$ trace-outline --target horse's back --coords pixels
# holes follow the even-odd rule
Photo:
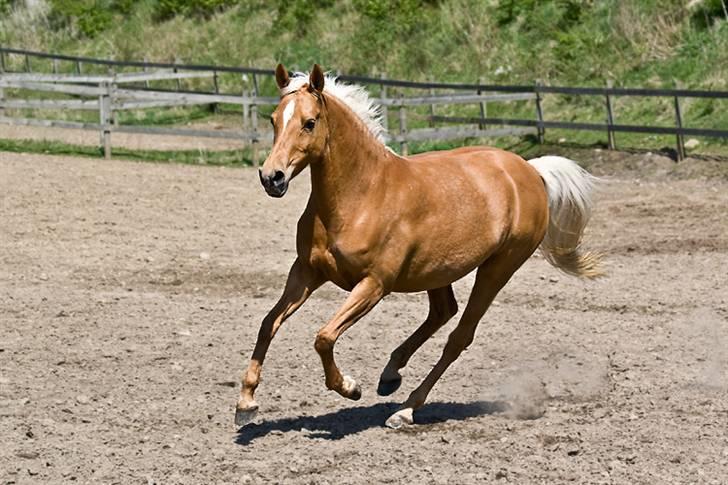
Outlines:
[[[515,153],[488,146],[471,146],[441,151],[428,152],[405,158],[414,178],[422,178],[422,191],[426,193],[431,188],[441,186],[447,191],[458,194],[462,202],[470,201],[476,203],[478,199],[485,198],[493,213],[503,214],[501,209],[511,211],[517,207],[521,213],[512,215],[516,217],[531,215],[536,218],[547,206],[547,198],[544,184],[536,169]]]
[[[505,216],[507,220],[501,221],[501,226],[509,238],[515,243],[531,246],[530,253],[537,247],[545,232],[548,219],[548,200],[544,182],[535,168],[520,156],[512,152],[488,146],[472,146],[459,148],[442,152],[429,152],[418,161],[432,160],[437,165],[438,156],[447,165],[452,165],[452,172],[462,172],[477,181],[481,192],[488,198],[491,208],[499,207],[493,212]]]
[[[495,253],[501,251],[512,252],[517,258],[525,260],[536,248],[543,237],[548,219],[548,208],[546,192],[538,172],[520,157],[510,152],[490,147],[465,147],[452,150],[425,153],[400,159],[399,166],[390,173],[388,190],[394,193],[408,193],[407,197],[398,196],[394,215],[398,219],[395,225],[406,229],[413,249],[410,266],[413,274],[429,275],[429,279],[437,284],[456,279],[478,266]]]

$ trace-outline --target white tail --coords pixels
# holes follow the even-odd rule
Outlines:
[[[582,251],[580,245],[584,230],[590,218],[593,205],[592,193],[597,179],[580,167],[573,161],[563,157],[553,156],[545,156],[528,161],[541,175],[547,189],[549,208],[549,224],[540,248],[546,260],[554,266],[571,275],[589,278],[595,278],[603,275],[600,262],[601,256],[596,253]]]

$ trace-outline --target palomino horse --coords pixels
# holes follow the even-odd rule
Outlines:
[[[338,338],[390,292],[428,292],[430,308],[426,321],[393,352],[379,379],[378,393],[385,396],[395,391],[401,383],[400,371],[419,347],[458,312],[451,284],[476,269],[477,273],[471,295],[459,321],[449,337],[439,361],[386,424],[393,429],[413,422],[413,411],[423,405],[434,384],[472,341],[476,327],[494,298],[518,268],[540,247],[545,259],[568,274],[590,278],[600,275],[598,256],[580,251],[580,239],[590,215],[593,178],[569,159],[549,156],[527,162],[513,153],[489,147],[471,147],[400,157],[384,146],[378,113],[361,87],[343,85],[324,75],[317,64],[309,75],[292,76],[279,64],[275,73],[282,100],[271,118],[275,135],[272,151],[258,174],[268,196],[283,197],[291,180],[309,165],[311,176],[311,194],[297,229],[297,257],[290,270],[283,294],[262,323],[250,363],[243,377],[240,397],[236,410],[236,425],[246,425],[259,409],[254,397],[266,351],[282,323],[293,314],[321,284],[330,281],[351,293],[342,306],[316,336],[315,347],[323,363],[326,387],[349,399],[358,400],[362,392],[354,379],[341,373],[334,360],[334,346]]]

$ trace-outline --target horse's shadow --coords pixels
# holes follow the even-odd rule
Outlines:
[[[379,403],[374,405],[340,409],[334,412],[316,416],[305,416],[293,418],[285,418],[248,425],[239,429],[235,443],[242,445],[246,445],[273,432],[307,431],[307,437],[331,440],[338,440],[374,427],[382,427],[387,418],[398,409],[398,403]],[[418,425],[439,423],[450,420],[463,420],[469,418],[506,412],[511,409],[511,405],[503,401],[476,401],[469,403],[448,403],[436,402],[427,404],[415,412],[415,420]]]

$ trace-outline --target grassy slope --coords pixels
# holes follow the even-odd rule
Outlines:
[[[648,0],[630,3],[617,0],[593,1],[372,0],[312,1],[306,5],[333,5],[299,11],[302,1],[288,0],[289,10],[277,10],[275,1],[239,0],[239,5],[206,19],[178,17],[162,22],[153,21],[154,0],[141,0],[129,15],[117,17],[108,29],[93,39],[79,36],[73,26],[52,30],[45,15],[30,16],[19,12],[0,21],[0,44],[100,57],[240,65],[271,66],[281,60],[291,69],[307,69],[314,61],[341,72],[379,75],[383,70],[391,77],[420,80],[475,81],[509,84],[542,82],[557,85],[604,85],[608,79],[616,86],[681,87],[728,90],[728,24],[710,0],[689,11],[679,0]],[[543,100],[546,118],[601,122],[604,117],[603,100],[596,97],[550,96]],[[617,122],[673,124],[672,99],[615,99]],[[687,126],[728,127],[728,102],[683,100]],[[673,137],[618,135],[619,145],[657,147],[673,145]],[[533,104],[514,103],[507,106],[489,104],[490,115],[533,117]],[[552,130],[547,134],[553,141],[562,137],[581,143],[602,143],[605,134]],[[726,153],[728,144],[706,139],[700,149]],[[239,79],[222,78],[223,89],[240,90]],[[161,115],[155,118],[173,120],[177,117]]]

